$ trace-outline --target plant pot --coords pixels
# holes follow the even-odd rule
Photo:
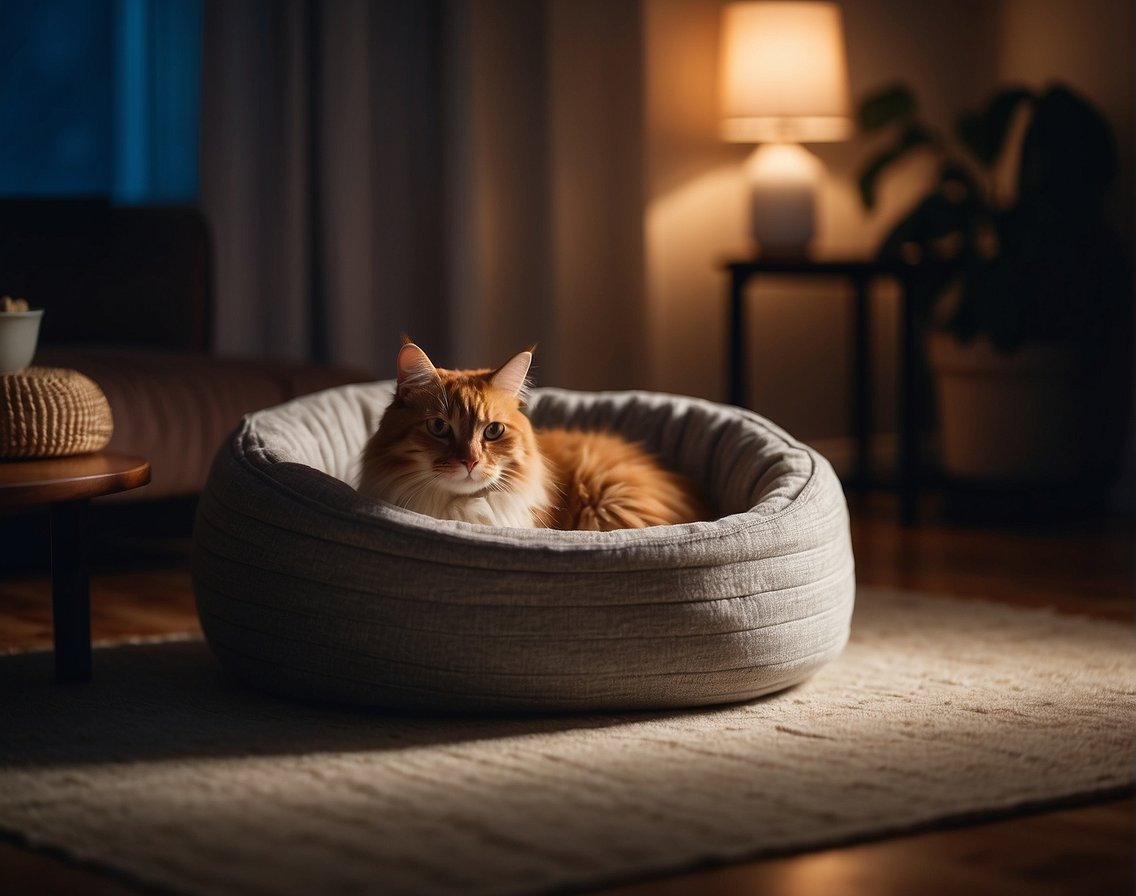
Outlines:
[[[1086,419],[1083,381],[1079,374],[1076,354],[1071,347],[1053,344],[1028,345],[1010,354],[1002,353],[984,338],[964,345],[948,334],[936,333],[930,337],[928,356],[938,402],[941,460],[944,471],[955,477],[1009,484],[1070,482],[1084,472]]]

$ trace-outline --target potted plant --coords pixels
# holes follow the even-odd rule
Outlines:
[[[1016,87],[999,91],[978,111],[960,116],[951,142],[921,120],[915,96],[904,86],[889,87],[866,98],[857,110],[862,131],[881,134],[884,145],[864,166],[859,185],[864,208],[874,209],[881,180],[899,161],[918,151],[932,153],[938,165],[929,191],[892,227],[879,248],[880,257],[926,263],[910,298],[929,333],[928,361],[935,388],[943,465],[949,473],[970,478],[1027,481],[1072,480],[1110,475],[1119,457],[1126,417],[1131,298],[1120,244],[1107,219],[1106,199],[1117,165],[1111,126],[1093,105],[1065,86],[1054,85],[1040,92]],[[1016,182],[1006,196],[999,193],[994,172],[1017,151]]]

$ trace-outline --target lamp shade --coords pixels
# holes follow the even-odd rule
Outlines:
[[[730,4],[723,8],[720,65],[720,89],[723,139],[737,142],[806,142],[844,140],[851,135],[850,98],[841,12],[836,3],[811,2],[743,2]]]

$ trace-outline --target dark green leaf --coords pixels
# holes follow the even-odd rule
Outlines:
[[[869,96],[860,103],[857,112],[857,122],[862,131],[873,132],[894,123],[910,120],[913,116],[917,107],[917,103],[914,95],[909,88],[901,83],[884,88]]]
[[[991,166],[1002,152],[1014,115],[1021,104],[1032,99],[1034,94],[1023,88],[1012,88],[998,92],[979,113],[964,113],[957,122],[956,133],[963,145],[985,166]]]
[[[1037,195],[1057,213],[1068,215],[1089,209],[1101,200],[1116,173],[1117,159],[1114,135],[1110,124],[1095,106],[1069,89],[1058,86],[1050,89],[1039,99],[1023,141],[1021,165],[1019,173],[1019,196]]]
[[[981,186],[975,179],[971,170],[964,165],[948,159],[942,165],[940,169],[940,192],[953,201],[967,203],[978,209],[990,211],[987,199],[984,195]]]
[[[970,209],[950,201],[940,193],[936,192],[928,196],[900,221],[884,239],[880,252],[882,258],[905,258],[905,246],[912,243],[918,248],[924,260],[935,260],[939,256],[937,242],[954,233],[962,234],[966,229],[970,216]]]

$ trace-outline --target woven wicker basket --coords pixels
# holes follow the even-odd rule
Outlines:
[[[0,458],[58,457],[100,450],[109,442],[113,428],[111,411],[105,396],[96,383],[77,371],[63,368],[31,367],[19,372],[0,376]]]

